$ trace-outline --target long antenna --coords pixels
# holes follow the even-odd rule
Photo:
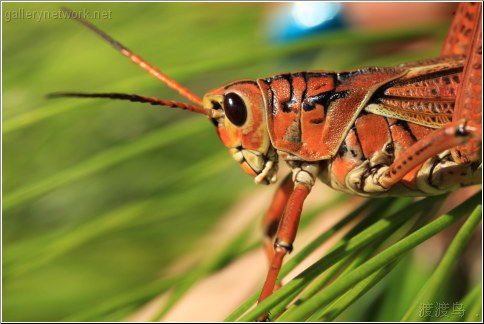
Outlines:
[[[68,16],[68,17],[77,20],[81,24],[95,33],[110,44],[124,55],[126,56],[134,63],[150,73],[153,76],[173,89],[192,102],[200,106],[203,106],[203,102],[201,98],[184,87],[151,65],[139,56],[133,53],[124,46],[93,25],[87,21],[79,17],[77,13],[66,7],[60,7]]]
[[[207,115],[209,114],[209,110],[207,110],[201,107],[176,101],[166,100],[154,97],[143,96],[135,94],[113,93],[91,93],[69,92],[59,92],[57,93],[52,93],[47,95],[47,99],[51,99],[65,97],[95,98],[105,98],[121,100],[128,100],[133,102],[137,102],[148,103],[152,105],[167,106],[173,108],[178,108],[183,110],[187,110],[191,112]]]

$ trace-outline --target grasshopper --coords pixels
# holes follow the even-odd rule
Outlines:
[[[273,293],[284,258],[292,249],[304,203],[317,179],[337,190],[363,196],[423,196],[441,194],[463,186],[481,182],[482,81],[482,14],[481,3],[471,3],[460,3],[439,57],[388,67],[369,67],[340,72],[324,71],[308,71],[280,74],[254,80],[238,80],[208,92],[202,99],[175,81],[134,53],[88,22],[76,16],[68,9],[64,9],[74,19],[97,34],[130,60],[179,93],[192,103],[187,103],[137,95],[118,93],[92,93],[64,92],[51,94],[50,97],[78,97],[120,99],[171,107],[205,115],[214,126],[220,139],[245,172],[254,177],[256,184],[271,184],[277,181],[278,163],[283,159],[292,171],[281,181],[263,221],[266,253],[271,264],[259,299],[259,303]],[[266,314],[260,320],[268,319]]]

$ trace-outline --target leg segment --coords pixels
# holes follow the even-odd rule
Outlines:
[[[274,243],[274,249],[269,270],[258,302],[261,302],[273,293],[282,264],[284,256],[292,250],[292,243],[294,242],[298,227],[304,201],[309,194],[314,183],[319,168],[312,165],[307,164],[301,168],[294,169],[294,185],[290,194],[277,230],[276,239]],[[267,320],[268,315],[264,315],[258,320],[263,321]],[[287,178],[283,181],[286,182]]]
[[[476,133],[480,134],[482,129],[482,29],[482,11],[480,2],[465,2],[459,4],[445,41],[441,54],[442,56],[455,55],[466,55],[466,61],[463,73],[462,81],[457,92],[457,96],[452,120],[457,121],[463,119],[468,120],[468,125],[477,129]],[[480,136],[471,139],[464,144],[457,147],[451,151],[455,161],[461,164],[478,159],[481,149],[481,141]]]
[[[378,183],[384,188],[388,189],[403,178],[409,172],[432,156],[466,142],[472,136],[476,136],[474,128],[467,125],[466,121],[459,121],[447,125],[431,133],[412,145],[407,151],[391,164],[387,170],[378,179]]]
[[[453,55],[467,55],[472,44],[473,33],[477,17],[481,11],[481,2],[466,2],[459,4],[456,10],[455,15],[446,38],[441,54],[442,56]]]
[[[455,161],[462,163],[477,160],[480,155],[481,147],[482,115],[482,14],[480,8],[482,3],[472,3],[478,10],[470,17],[474,18],[472,29],[471,37],[464,68],[462,82],[458,91],[456,101],[453,117],[453,121],[464,119],[468,120],[468,125],[474,127],[480,138],[472,138],[466,143],[452,150],[452,154]]]
[[[275,236],[282,216],[285,208],[287,204],[291,193],[293,189],[292,174],[288,174],[283,180],[280,184],[277,190],[274,195],[273,199],[269,208],[264,218],[262,223],[264,234],[264,243],[267,257],[270,265],[274,254],[273,241]]]

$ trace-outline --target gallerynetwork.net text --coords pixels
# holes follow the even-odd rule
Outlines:
[[[14,10],[4,10],[4,22],[10,22],[14,20],[33,20],[37,22],[40,22],[51,19],[68,19],[74,16],[77,17],[88,20],[101,20],[112,19],[112,13],[111,9],[101,10],[90,10],[86,9],[78,10],[74,10],[71,12],[67,12],[60,9],[56,10],[31,10],[23,8],[19,8]]]

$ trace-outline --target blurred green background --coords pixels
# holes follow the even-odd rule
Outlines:
[[[148,287],[167,275],[168,268],[186,254],[198,249],[198,244],[214,227],[229,208],[248,193],[259,190],[231,159],[219,141],[211,124],[202,118],[184,112],[120,101],[62,99],[47,101],[43,95],[56,91],[123,92],[186,101],[127,60],[82,26],[66,19],[8,19],[7,12],[34,11],[57,11],[60,3],[2,3],[3,68],[2,72],[3,216],[2,238],[3,246],[3,319],[7,321],[39,321],[78,320],[96,305],[108,302],[140,287]],[[277,45],[266,42],[263,22],[268,12],[277,8],[281,4],[247,3],[68,3],[70,9],[109,12],[110,18],[90,21],[173,78],[200,95],[211,89],[240,78],[256,78],[286,71],[318,69],[337,70],[372,65],[390,65],[437,55],[449,23],[422,27],[409,24],[411,28],[376,32],[356,32],[340,31],[308,38],[291,44]],[[134,311],[143,302],[137,301],[89,320],[118,320]],[[405,46],[422,37],[426,39],[425,45]]]

